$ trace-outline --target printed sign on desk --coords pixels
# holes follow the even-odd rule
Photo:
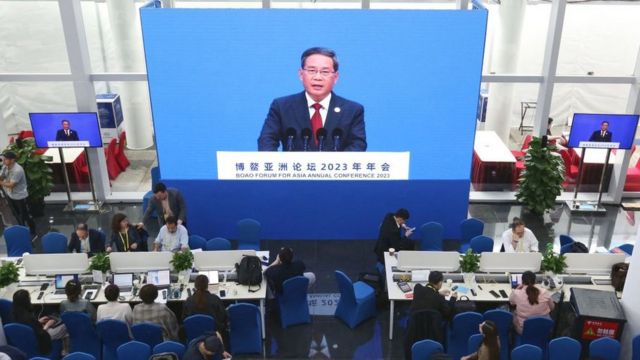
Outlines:
[[[612,321],[590,320],[585,320],[583,325],[582,334],[582,340],[592,340],[604,337],[618,338],[619,323]]]

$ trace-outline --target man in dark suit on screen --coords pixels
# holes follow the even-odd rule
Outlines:
[[[601,127],[600,130],[594,131],[591,136],[589,140],[589,141],[596,142],[612,142],[612,132],[608,131],[608,128],[609,124],[606,120],[601,123]]]
[[[65,119],[63,120],[62,121],[62,129],[59,129],[56,134],[56,141],[79,141],[78,133],[70,128],[70,121]]]
[[[315,47],[305,50],[301,57],[301,67],[299,71],[299,77],[302,82],[305,91],[300,93],[275,99],[272,103],[258,139],[258,151],[277,151],[281,143],[283,150],[292,151],[318,151],[321,145],[324,150],[351,151],[366,151],[367,148],[363,106],[359,104],[336,95],[332,90],[339,77],[338,68],[338,61],[334,51],[326,48]],[[318,129],[324,129],[326,133],[324,142],[317,138]]]

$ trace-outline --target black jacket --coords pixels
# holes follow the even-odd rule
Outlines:
[[[183,319],[194,314],[200,314],[213,316],[216,323],[216,330],[221,332],[226,330],[228,321],[227,313],[223,302],[218,296],[207,291],[205,294],[205,305],[203,309],[196,308],[196,295],[197,293],[187,298],[183,306]]]
[[[13,313],[14,321],[17,323],[23,324],[31,327],[34,331],[38,345],[38,350],[40,354],[48,354],[51,352],[52,344],[50,336],[47,331],[44,330],[43,327],[33,313],[18,308],[14,308]]]
[[[393,212],[385,215],[385,216],[379,230],[379,235],[374,251],[376,254],[378,262],[385,264],[384,263],[384,252],[393,247],[396,251],[405,250],[414,250],[414,243],[409,239],[401,235],[401,230],[396,223]]]
[[[124,236],[121,237],[119,232],[112,233],[110,242],[108,246],[111,246],[113,251],[123,252],[132,251],[144,251],[143,245],[138,233],[134,226],[129,226],[128,231],[128,236],[129,248],[125,249]],[[139,244],[135,250],[131,250],[130,248],[133,243]]]
[[[452,296],[448,302],[440,293],[430,286],[424,286],[420,284],[416,284],[413,293],[413,300],[410,307],[411,313],[423,310],[432,310],[437,311],[441,314],[443,319],[448,320],[453,313],[453,308],[456,298]]]
[[[105,246],[106,236],[100,231],[93,229],[89,229],[89,242],[90,250],[88,254],[90,257],[97,253],[104,252],[105,250]],[[74,230],[70,237],[70,241],[68,245],[68,251],[73,252],[80,253],[81,249],[80,240],[78,236]]]

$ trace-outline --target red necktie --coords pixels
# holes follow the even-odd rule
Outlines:
[[[322,118],[320,112],[321,107],[322,109],[322,105],[318,103],[316,103],[311,106],[315,109],[315,111],[311,118],[311,123],[313,135],[314,140],[316,145],[318,144],[318,140],[316,136],[317,131],[318,129],[323,127],[322,122]]]

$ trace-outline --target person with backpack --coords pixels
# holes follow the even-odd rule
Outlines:
[[[304,276],[309,278],[309,287],[315,283],[315,274],[309,272],[305,272],[305,264],[299,260],[293,260],[294,253],[292,249],[288,247],[282,247],[275,260],[267,268],[264,273],[270,288],[275,294],[282,294],[282,286],[285,281],[296,276]]]

